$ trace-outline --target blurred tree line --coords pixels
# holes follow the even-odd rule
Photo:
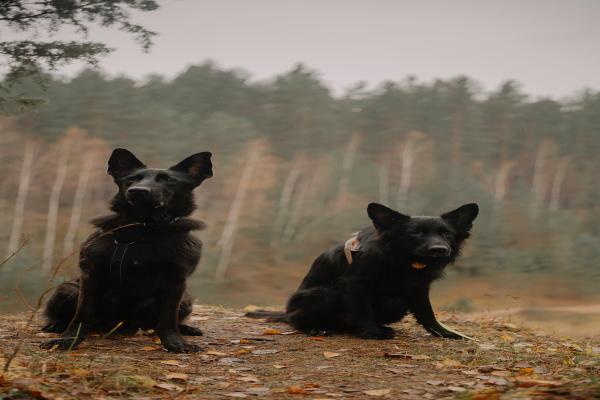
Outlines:
[[[222,247],[235,249],[226,259],[224,276],[247,287],[269,284],[273,291],[290,289],[286,273],[298,278],[320,251],[368,223],[364,209],[368,201],[380,201],[410,214],[439,213],[473,200],[481,204],[482,213],[466,255],[453,271],[473,275],[498,272],[553,274],[583,283],[598,275],[600,232],[600,93],[586,89],[566,99],[531,98],[513,80],[488,93],[468,77],[422,82],[412,77],[370,88],[360,82],[337,97],[322,83],[317,72],[301,64],[269,81],[255,82],[244,71],[222,69],[210,62],[190,67],[171,80],[155,74],[140,82],[123,76],[111,77],[97,70],[85,70],[71,79],[48,76],[47,90],[43,94],[34,82],[23,81],[11,88],[16,93],[47,98],[47,104],[28,112],[5,117],[3,132],[19,132],[10,141],[36,140],[39,155],[50,151],[74,126],[85,133],[81,137],[102,142],[97,158],[100,171],[110,148],[126,146],[148,162],[168,165],[192,152],[211,149],[215,154],[215,177],[199,190],[199,216],[208,221],[212,229],[203,234],[209,246],[198,280],[207,283],[223,260]],[[0,195],[3,221],[10,224],[18,183],[16,178],[3,184]],[[22,148],[13,145],[0,157],[13,161],[8,169],[19,175]],[[112,190],[108,179],[100,179],[97,202],[93,212],[101,211]],[[42,231],[47,207],[39,194],[38,223],[30,222],[29,232]],[[240,194],[240,176],[252,182]],[[46,180],[53,181],[53,167],[48,167]],[[65,214],[72,203],[62,199]],[[237,203],[239,215],[228,211]]]

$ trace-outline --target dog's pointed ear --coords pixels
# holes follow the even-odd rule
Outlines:
[[[114,179],[118,179],[126,175],[130,172],[134,170],[147,167],[129,151],[121,148],[116,148],[118,149],[113,150],[108,162],[108,168],[107,173],[113,177]]]
[[[475,219],[478,215],[479,211],[479,206],[475,203],[470,203],[462,206],[454,210],[441,215],[442,218],[450,223],[454,226],[463,231],[468,232],[472,228],[472,224]]]
[[[170,170],[184,172],[198,185],[204,180],[213,176],[212,164],[211,160],[212,152],[200,152],[192,155],[170,168]]]
[[[379,230],[383,230],[388,229],[395,225],[396,223],[410,218],[409,216],[402,214],[383,205],[376,203],[370,203],[367,208],[367,212],[375,227]]]

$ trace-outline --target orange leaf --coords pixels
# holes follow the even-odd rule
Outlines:
[[[161,350],[162,348],[163,347],[155,346],[144,346],[139,350],[144,351],[152,351]]]
[[[282,332],[280,330],[276,329],[267,329],[263,331],[263,335],[280,335]]]
[[[290,394],[307,394],[307,393],[302,387],[298,386],[291,386],[287,388],[287,392]]]

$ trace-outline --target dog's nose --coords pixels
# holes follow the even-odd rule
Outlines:
[[[450,249],[448,246],[442,245],[433,245],[428,248],[428,251],[430,255],[435,256],[446,256],[450,255]]]
[[[128,187],[127,194],[130,196],[145,196],[149,194],[151,192],[149,188],[141,186],[134,186],[129,188]]]

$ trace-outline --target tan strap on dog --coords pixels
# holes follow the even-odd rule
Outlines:
[[[344,248],[344,253],[346,257],[348,264],[351,264],[353,260],[352,257],[352,252],[354,251],[355,252],[360,251],[360,243],[358,239],[358,236],[359,232],[355,232],[345,243]]]

